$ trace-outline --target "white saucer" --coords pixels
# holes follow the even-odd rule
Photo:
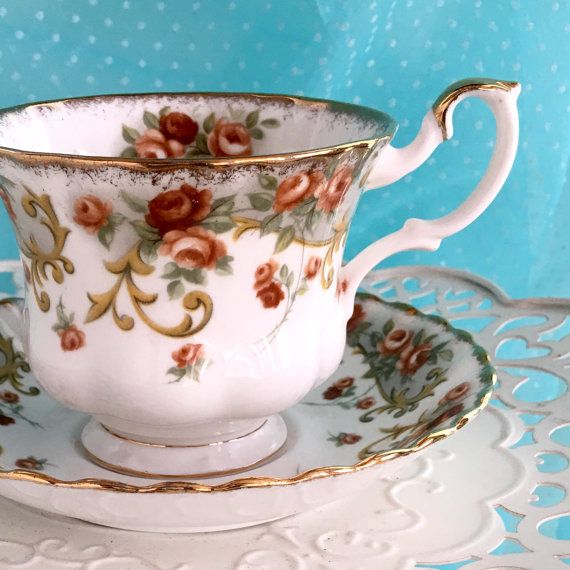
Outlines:
[[[238,476],[186,481],[155,482],[117,474],[90,463],[78,441],[88,417],[62,407],[41,391],[39,395],[27,395],[36,384],[21,353],[17,351],[6,327],[0,326],[0,469],[0,494],[21,503],[47,511],[112,527],[153,532],[195,532],[230,529],[253,525],[288,516],[328,503],[377,481],[378,475],[395,473],[404,464],[403,458],[455,433],[487,404],[496,378],[485,351],[467,333],[453,329],[444,319],[423,315],[407,305],[387,304],[371,296],[360,296],[356,313],[350,323],[344,362],[331,378],[283,415],[288,427],[288,440],[282,451],[269,463]]]

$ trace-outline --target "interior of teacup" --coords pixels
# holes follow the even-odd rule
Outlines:
[[[394,135],[396,123],[389,115],[361,106],[322,100],[274,95],[197,93],[193,94],[155,94],[88,97],[28,105],[0,111],[0,147],[27,152],[96,157],[121,157],[129,159],[207,159],[215,157],[263,156],[321,149]]]

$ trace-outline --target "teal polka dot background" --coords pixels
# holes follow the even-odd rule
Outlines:
[[[503,192],[489,210],[471,227],[445,242],[437,253],[411,252],[396,256],[383,264],[432,264],[467,269],[493,280],[513,295],[569,295],[570,198],[568,159],[570,144],[570,9],[569,1],[531,0],[297,0],[0,0],[0,107],[39,100],[99,93],[212,90],[276,92],[331,98],[375,107],[391,113],[401,124],[394,145],[411,142],[427,109],[442,89],[455,80],[474,75],[521,81],[521,141],[515,167]],[[348,259],[378,237],[397,229],[410,216],[437,217],[459,203],[483,174],[493,146],[494,128],[491,113],[478,102],[465,102],[455,114],[455,138],[440,148],[424,166],[391,187],[367,193],[361,201],[345,252]],[[17,259],[17,247],[4,211],[0,221],[0,259]]]

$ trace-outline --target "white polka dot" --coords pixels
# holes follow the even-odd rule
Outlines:
[[[137,29],[140,31],[144,30],[146,27],[146,22],[142,21],[139,21],[137,24]]]
[[[105,26],[107,27],[111,27],[113,24],[113,20],[112,20],[109,18],[105,18],[104,23]]]
[[[88,38],[88,43],[93,44],[97,43],[95,42],[97,41],[95,36],[93,35],[89,35]]]
[[[73,14],[71,17],[71,19],[72,23],[76,24],[80,22],[81,19],[79,15],[77,14]]]
[[[38,11],[37,13],[36,11],[35,18],[39,21],[43,21],[45,16],[44,12],[42,11]]]
[[[379,77],[378,77],[375,82],[377,86],[382,87],[384,85],[384,81],[383,78]]]
[[[165,7],[165,3],[163,2],[159,2],[156,7],[158,11],[164,11]]]
[[[154,86],[158,88],[161,88],[163,85],[163,81],[160,79],[158,79],[154,81]]]
[[[245,31],[249,31],[251,27],[250,23],[246,22],[242,25],[242,29]]]
[[[175,22],[171,27],[172,30],[176,33],[180,31],[181,27],[181,25],[179,23]]]
[[[128,48],[130,44],[129,40],[125,39],[124,38],[121,42],[121,46],[125,48]]]
[[[58,43],[60,41],[61,37],[59,33],[56,33],[52,35],[52,38],[51,38],[54,43]]]
[[[558,69],[558,65],[554,63],[550,65],[550,70],[552,73],[556,73]]]
[[[375,60],[373,59],[369,59],[367,63],[367,67],[370,68],[374,66],[375,64]]]
[[[142,68],[146,67],[147,64],[145,60],[144,59],[140,59],[138,63],[138,66]]]
[[[158,51],[162,50],[163,46],[162,42],[158,41],[157,41],[153,43],[153,49],[157,51]]]
[[[0,7],[0,17],[4,18],[7,14],[8,13],[6,8],[4,7]]]
[[[108,65],[114,64],[113,63],[114,60],[112,56],[108,56],[104,58],[104,62]]]
[[[14,35],[15,35],[16,39],[20,40],[24,38],[25,35],[23,31],[19,30],[17,31],[16,31]]]

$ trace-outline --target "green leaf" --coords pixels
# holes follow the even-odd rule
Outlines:
[[[205,153],[201,150],[197,148],[193,148],[189,147],[185,152],[184,156],[185,158],[198,157],[203,157],[210,156],[210,154]]]
[[[187,282],[195,284],[204,284],[206,280],[206,274],[204,270],[200,268],[189,269],[185,268],[178,268],[180,273],[179,273]]]
[[[211,212],[216,211],[216,213],[218,213],[218,209],[228,203],[232,203],[232,207],[233,209],[233,204],[235,200],[236,194],[232,194],[232,195],[215,199],[212,204],[211,211]]]
[[[258,180],[261,187],[267,190],[273,190],[277,188],[278,183],[277,179],[273,176],[265,174],[258,174]]]
[[[451,361],[453,357],[453,353],[450,349],[445,349],[440,352],[438,356],[443,360],[448,362],[452,362]]]
[[[219,234],[224,233],[231,230],[237,226],[230,216],[221,215],[219,216],[210,216],[201,222],[201,227],[202,226]]]
[[[154,263],[158,257],[158,249],[162,243],[162,241],[153,242],[153,241],[144,240],[140,246],[140,254],[141,258],[145,263],[150,264]]]
[[[122,214],[117,212],[112,214],[108,217],[108,224],[110,224],[116,228],[119,225],[125,220],[125,216]]]
[[[148,111],[145,111],[143,117],[143,121],[146,126],[150,129],[154,129],[158,130],[160,129],[160,125],[158,117],[153,113]]]
[[[420,344],[421,344],[425,334],[425,332],[422,328],[422,330],[418,331],[414,336],[412,343],[414,347],[419,345]]]
[[[264,127],[269,128],[277,128],[281,126],[279,120],[274,118],[269,118],[261,121],[261,125]]]
[[[136,158],[138,155],[136,150],[133,146],[129,146],[124,149],[121,153],[120,157],[123,158]]]
[[[336,168],[336,167],[338,160],[330,160],[327,165],[324,173],[327,180],[331,178]]]
[[[250,134],[253,139],[259,140],[263,139],[264,135],[263,131],[256,127],[249,130]]]
[[[165,279],[170,279],[179,278],[182,274],[182,269],[176,263],[172,262],[168,262],[164,267],[164,272],[161,277]]]
[[[217,261],[216,266],[216,273],[223,275],[229,275],[233,274],[233,269],[231,266],[231,262],[235,259],[231,256],[226,255],[222,257]]]
[[[167,292],[171,301],[179,298],[183,296],[185,292],[184,286],[180,280],[174,280],[169,283],[167,287]]]
[[[198,149],[204,154],[209,155],[211,154],[208,148],[206,135],[203,133],[198,133],[195,140],[195,144],[197,148]]]
[[[257,125],[259,117],[259,111],[257,110],[249,113],[246,118],[245,122],[247,129],[251,129]]]
[[[99,241],[105,248],[109,249],[115,234],[115,227],[111,224],[106,224],[99,229],[97,236]]]
[[[134,194],[124,190],[120,191],[120,195],[123,200],[129,208],[138,213],[146,214],[148,211],[148,206],[146,200],[139,197]]]
[[[123,125],[122,128],[122,134],[123,138],[127,143],[132,144],[141,136],[139,132],[136,129],[128,127],[127,125]]]
[[[289,273],[289,269],[287,265],[288,264],[283,264],[281,268],[280,269],[279,276],[282,282],[285,282]]]
[[[213,130],[215,123],[215,114],[216,113],[212,112],[206,118],[203,123],[203,127],[204,131],[208,134]]]
[[[303,281],[298,289],[296,290],[295,295],[303,295],[309,291],[309,288],[306,281],[304,279]]]
[[[159,110],[159,116],[161,117],[170,113],[171,112],[171,108],[170,106],[166,106]]]
[[[274,252],[276,254],[281,252],[285,250],[292,243],[295,236],[295,231],[293,226],[287,226],[281,230],[278,236],[275,247]]]
[[[277,214],[271,214],[263,219],[260,226],[260,234],[262,237],[270,233],[275,232],[280,230],[280,225],[283,218],[282,212]]]
[[[294,278],[294,273],[295,272],[291,271],[288,276],[286,280],[285,285],[289,290],[293,284]]]
[[[273,196],[269,194],[263,193],[251,193],[247,195],[251,204],[251,205],[255,210],[264,212],[270,210],[272,206],[273,202]]]
[[[157,230],[149,225],[143,220],[133,220],[129,222],[135,230],[138,235],[143,239],[153,241],[159,241],[160,237]]]
[[[294,214],[301,216],[305,216],[312,212],[316,205],[317,201],[315,199],[311,199],[296,207],[293,211]]]
[[[388,335],[394,328],[395,324],[393,320],[391,319],[384,324],[382,331],[384,335]]]

